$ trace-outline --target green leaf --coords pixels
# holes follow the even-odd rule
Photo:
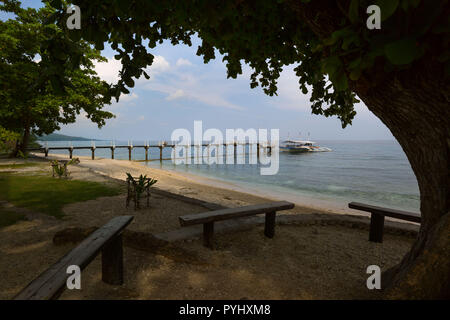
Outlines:
[[[392,64],[397,65],[403,65],[408,64],[415,60],[416,57],[419,56],[420,52],[414,38],[405,38],[385,45],[384,49],[386,57]]]
[[[124,79],[125,84],[129,87],[131,88],[134,87],[134,80],[131,78],[128,78]]]
[[[344,72],[342,70],[341,72],[337,72],[332,79],[334,86],[337,91],[343,91],[348,89],[348,80]]]
[[[322,61],[322,71],[323,73],[327,73],[331,75],[335,73],[340,67],[341,69],[342,64],[338,57],[334,56],[332,56],[327,58]]]
[[[363,58],[359,57],[358,58],[354,60],[349,63],[349,69],[355,69],[361,64],[362,60],[362,59]]]
[[[396,10],[399,4],[399,0],[378,0],[374,3],[379,6],[381,11],[381,21],[384,21],[390,17]]]
[[[350,21],[353,23],[357,22],[359,15],[358,8],[359,10],[359,0],[351,0],[348,13]]]
[[[62,8],[62,1],[60,0],[54,0],[50,1],[50,4],[53,8],[60,9]]]
[[[64,93],[64,89],[61,84],[60,80],[56,76],[52,76],[51,75],[50,80],[52,87],[56,94],[61,95]]]
[[[362,72],[362,70],[361,69],[357,69],[353,71],[349,74],[349,78],[354,81],[358,80]]]

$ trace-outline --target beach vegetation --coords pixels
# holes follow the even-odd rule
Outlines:
[[[149,188],[155,184],[158,180],[148,177],[145,175],[140,174],[140,176],[136,178],[131,175],[130,173],[126,173],[127,176],[128,190],[127,205],[129,202],[131,196],[135,202],[135,208],[140,209],[140,200],[145,192],[147,192],[147,197],[150,197]],[[147,205],[149,200],[147,199]]]
[[[8,154],[13,150],[17,140],[20,138],[20,134],[6,129],[1,126],[0,127],[0,154]]]
[[[79,158],[74,158],[67,162],[63,162],[58,160],[52,160],[50,163],[52,170],[53,175],[54,177],[55,173],[58,178],[66,177],[71,174],[70,173],[67,166],[71,165],[80,163],[80,162]]]

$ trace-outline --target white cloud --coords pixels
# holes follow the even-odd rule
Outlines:
[[[181,77],[177,78],[171,76],[170,81],[165,81],[167,84],[160,81],[155,81],[145,87],[147,89],[167,94],[166,100],[170,101],[186,99],[195,100],[209,106],[217,107],[221,107],[238,110],[243,110],[244,108],[238,105],[232,103],[222,96],[224,93],[219,92],[218,87],[211,88],[207,83],[197,83],[197,81],[187,82],[179,81]]]
[[[119,103],[122,102],[128,102],[133,100],[138,99],[139,96],[135,93],[131,93],[126,95],[122,94],[121,94],[119,99]]]
[[[166,72],[157,75],[157,77],[153,77],[151,82],[147,82],[145,89],[159,92],[167,94],[166,100],[170,101],[187,99],[197,101],[212,107],[220,107],[238,110],[243,110],[244,108],[229,101],[226,96],[231,96],[235,93],[232,88],[223,85],[224,79],[219,80],[214,77],[214,73],[207,73],[195,74],[188,72],[182,71],[177,68],[170,68],[165,70]],[[185,63],[183,59],[177,59],[178,66],[181,60]]]
[[[273,101],[278,109],[296,110],[303,111],[310,110],[310,105],[309,98],[311,94],[310,92],[306,95],[301,92],[299,84],[298,78],[295,73],[292,69],[285,69],[281,74],[278,80],[277,85],[278,89],[277,91],[278,95]]]
[[[185,66],[190,66],[193,64],[188,60],[183,58],[179,58],[176,63],[177,68],[178,67]]]
[[[114,58],[107,58],[107,62],[95,62],[95,70],[101,79],[106,81],[109,83],[117,83],[119,79],[119,73],[122,68],[121,61]],[[170,65],[168,61],[162,56],[157,55],[154,58],[153,64],[145,71],[150,75],[154,75],[166,71],[170,69]],[[141,77],[139,80],[143,79],[146,80],[145,77]]]
[[[309,111],[311,110],[311,104],[310,100],[311,94],[311,87],[307,86],[308,88],[308,92],[306,95],[302,93],[300,89],[299,80],[294,71],[289,67],[282,72],[279,79],[277,84],[278,90],[278,95],[273,101],[276,107],[280,109],[290,110]],[[355,110],[360,117],[362,115],[367,116],[371,116],[370,112],[364,104],[362,102],[355,104]]]
[[[150,68],[149,67],[149,72],[154,74],[155,73],[160,73],[166,71],[170,69],[170,65],[168,61],[162,56],[156,55],[158,56],[155,56],[152,64]]]
[[[115,58],[107,58],[107,62],[95,62],[95,70],[101,79],[109,83],[117,83],[119,79],[119,71],[121,70],[122,66],[120,60],[116,60]]]
[[[209,73],[200,75],[184,72],[174,67],[188,66],[193,64],[188,60],[183,58],[179,58],[173,67],[162,55],[155,55],[152,66],[145,70],[151,77],[150,81],[142,77],[136,81],[136,87],[143,87],[147,89],[167,94],[166,100],[170,101],[177,100],[188,99],[195,100],[204,104],[215,107],[221,107],[238,110],[245,109],[229,101],[225,96],[234,94],[227,87],[219,84],[216,79],[212,79]],[[119,79],[119,72],[122,66],[120,61],[113,58],[108,58],[107,62],[95,63],[95,70],[102,79],[110,83],[116,83]],[[113,103],[112,107],[120,106],[122,102],[129,104],[132,101],[139,99],[138,94],[133,93],[120,96],[119,103]]]
[[[170,94],[166,97],[166,100],[170,101],[173,100],[186,96],[186,95],[183,90],[179,89],[174,92]]]

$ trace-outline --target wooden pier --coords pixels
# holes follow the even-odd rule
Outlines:
[[[145,151],[145,161],[157,160],[158,159],[150,159],[150,148],[159,149],[159,161],[168,160],[163,158],[163,148],[190,148],[191,150],[197,148],[197,152],[200,147],[204,147],[208,148],[208,155],[210,147],[218,147],[220,146],[225,147],[225,152],[221,156],[227,155],[228,148],[233,147],[234,149],[234,157],[236,158],[238,154],[237,149],[238,146],[244,146],[244,152],[238,155],[245,155],[245,147],[248,146],[249,153],[251,153],[253,146],[256,145],[256,151],[257,159],[259,160],[261,150],[266,153],[270,154],[272,147],[271,145],[262,145],[259,143],[242,143],[234,142],[236,143],[210,144],[202,144],[180,145],[170,144],[148,145],[121,145],[117,146],[113,145],[105,146],[78,146],[56,147],[29,148],[27,151],[43,152],[47,158],[50,150],[67,150],[69,153],[69,158],[72,159],[74,150],[91,150],[91,159],[95,161],[95,149],[111,149],[111,159],[115,159],[115,149],[128,149],[128,160],[132,162],[132,150],[138,148],[143,148]],[[216,156],[217,154],[217,148],[216,150]]]

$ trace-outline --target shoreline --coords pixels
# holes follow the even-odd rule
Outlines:
[[[222,188],[242,193],[253,194],[260,197],[283,201],[283,200],[292,202],[299,206],[312,208],[311,209],[324,211],[332,213],[347,214],[357,214],[361,212],[348,208],[347,203],[343,203],[337,200],[334,202],[331,200],[320,199],[303,195],[296,194],[295,191],[290,192],[285,190],[281,191],[257,188],[257,186],[243,185],[238,184],[238,183],[214,177],[210,177],[203,175],[194,173],[182,172],[165,168],[155,168],[151,166],[142,165],[147,168],[161,170],[172,173],[191,180],[200,180],[200,183],[217,188]]]
[[[126,169],[135,172],[131,174],[145,174],[150,175],[158,180],[158,182],[155,187],[171,192],[200,199],[209,202],[218,203],[227,206],[239,206],[266,201],[274,201],[285,200],[295,203],[296,207],[295,211],[303,213],[318,213],[345,214],[357,216],[370,216],[364,212],[347,208],[337,201],[336,203],[326,200],[322,200],[304,196],[269,190],[263,190],[241,185],[231,182],[196,174],[176,171],[164,168],[157,168],[143,164],[139,161],[132,161],[120,159],[111,159],[98,157],[94,160],[87,156],[75,156],[83,161],[79,165],[85,167],[112,178],[121,180],[125,180],[125,175]],[[48,158],[59,159],[68,159],[66,155],[51,153]],[[42,153],[31,153],[41,159],[45,159]]]

